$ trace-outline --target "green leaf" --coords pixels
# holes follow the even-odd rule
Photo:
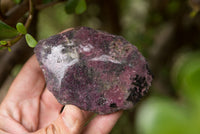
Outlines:
[[[7,47],[8,51],[11,52],[11,48],[9,47]]]
[[[79,2],[79,0],[68,0],[65,6],[65,9],[68,14],[70,14],[74,13],[77,6]]]
[[[0,20],[0,39],[5,39],[14,37],[18,34],[17,30],[8,25]]]
[[[86,0],[79,0],[79,2],[75,10],[76,14],[82,14],[85,10],[86,12],[87,6],[87,5],[85,1]]]
[[[7,43],[7,41],[2,41],[4,40],[0,41],[0,45],[6,45]]]
[[[29,47],[34,48],[37,44],[37,42],[30,34],[26,34],[25,37],[26,41],[29,46]]]
[[[23,23],[17,23],[16,28],[18,32],[22,34],[26,34],[27,32],[26,28]]]

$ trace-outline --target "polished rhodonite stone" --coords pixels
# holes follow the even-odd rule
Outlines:
[[[146,61],[137,48],[122,37],[113,35],[100,31],[85,27],[81,27],[56,35],[44,40],[39,41],[39,42],[34,51],[35,51],[37,58],[45,76],[47,87],[61,104],[73,104],[84,110],[91,111],[101,114],[106,114],[118,111],[119,110],[132,108],[148,91],[150,84],[151,86],[152,77]]]

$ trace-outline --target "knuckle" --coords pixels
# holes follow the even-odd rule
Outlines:
[[[58,128],[53,124],[51,124],[48,126],[47,127],[45,130],[46,134],[59,134],[60,132]]]

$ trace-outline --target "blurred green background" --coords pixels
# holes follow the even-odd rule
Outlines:
[[[66,13],[66,2],[64,1],[44,9],[36,11],[34,20],[30,31],[37,40],[48,38],[50,36],[58,33],[67,28],[81,26],[86,26],[102,30],[125,37],[128,41],[137,46],[146,58],[154,75],[154,79],[148,96],[141,101],[134,109],[126,111],[124,113],[110,134],[200,134],[200,13],[198,13],[200,5],[200,0],[113,0],[86,0],[87,6],[86,11],[80,14],[72,13]],[[10,48],[15,52],[8,52],[4,50],[0,50],[0,58],[1,66],[11,64],[7,74],[1,72],[5,72],[3,66],[0,71],[0,79],[1,87],[0,94],[2,99],[11,82],[17,74],[27,58],[10,59],[6,59],[4,55],[19,55],[19,51],[26,54],[28,58],[32,53],[32,49],[27,48],[22,50],[14,50],[17,45]],[[54,0],[43,0],[45,3],[51,2]],[[20,19],[23,23],[23,18]],[[6,10],[0,12],[6,12]]]

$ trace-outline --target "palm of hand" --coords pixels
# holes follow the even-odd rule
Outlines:
[[[0,106],[0,133],[4,134],[11,133],[26,133],[30,132],[43,133],[53,132],[60,133],[64,132],[71,133],[93,133],[97,132],[108,133],[112,128],[121,114],[121,112],[103,116],[100,115],[96,116],[84,129],[83,127],[86,121],[88,120],[91,113],[81,110],[74,106],[70,105],[65,106],[64,113],[60,114],[61,109],[63,106],[57,102],[55,98],[45,87],[45,81],[41,71],[38,64],[35,56],[33,56],[26,64],[13,83],[10,88],[8,93],[6,97]],[[108,124],[104,125],[105,120]]]

